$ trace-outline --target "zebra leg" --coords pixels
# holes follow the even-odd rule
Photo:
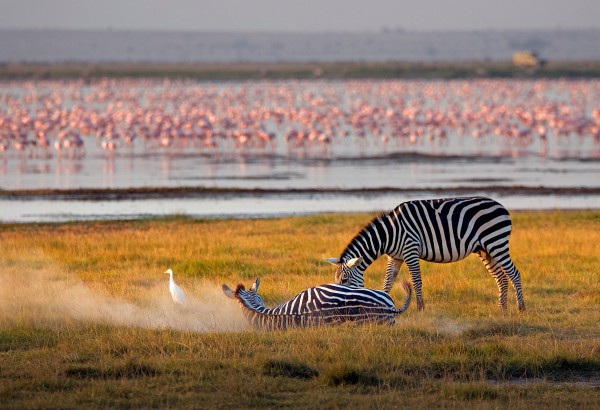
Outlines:
[[[515,288],[518,306],[519,310],[525,310],[525,306],[522,289],[520,273],[515,266],[510,257],[508,243],[504,247],[495,249],[491,255],[492,259],[498,262],[505,274],[510,280]]]
[[[403,261],[396,259],[392,257],[388,256],[388,260],[386,270],[386,275],[384,283],[383,289],[386,293],[390,293]]]
[[[501,266],[505,273],[511,281],[516,292],[517,301],[519,310],[523,311],[526,309],[523,296],[521,281],[521,277],[520,273],[510,258],[510,257],[505,261],[501,262]]]
[[[425,307],[422,292],[422,284],[420,268],[419,260],[419,256],[411,256],[403,258],[408,267],[410,272],[413,286],[417,300],[417,304],[418,310],[424,310]]]
[[[484,251],[479,251],[477,254],[481,259],[489,273],[493,276],[498,286],[499,292],[499,307],[503,309],[507,308],[508,280],[508,278],[501,266],[488,254]]]

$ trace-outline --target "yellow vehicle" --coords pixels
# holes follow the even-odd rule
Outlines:
[[[541,61],[535,52],[528,50],[521,50],[513,53],[513,65],[520,67],[538,67],[543,65],[543,61]]]

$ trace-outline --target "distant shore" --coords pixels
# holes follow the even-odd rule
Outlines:
[[[0,63],[0,80],[86,79],[92,80],[102,78],[170,78],[215,81],[240,80],[282,79],[444,79],[493,78],[600,78],[600,61],[585,61],[551,62],[537,68],[522,68],[514,66],[511,62],[472,62],[322,62],[240,63],[154,63],[150,62],[130,63]]]

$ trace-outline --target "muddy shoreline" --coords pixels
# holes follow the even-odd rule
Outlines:
[[[600,187],[553,187],[513,185],[515,186],[485,186],[451,187],[405,188],[391,187],[355,188],[301,188],[279,189],[255,188],[225,188],[201,187],[151,187],[112,189],[42,189],[20,190],[0,190],[0,200],[34,200],[38,199],[51,200],[104,201],[163,199],[169,199],[243,197],[260,197],[281,195],[304,196],[316,195],[355,196],[363,196],[389,194],[430,194],[434,196],[465,196],[486,194],[487,195],[538,196],[552,195],[557,196],[577,196],[600,195]]]

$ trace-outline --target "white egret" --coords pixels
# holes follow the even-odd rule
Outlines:
[[[171,269],[167,269],[164,273],[168,273],[170,276],[169,284],[169,288],[172,298],[175,303],[180,305],[184,305],[186,302],[185,296],[182,290],[175,282],[173,278],[173,272]]]

